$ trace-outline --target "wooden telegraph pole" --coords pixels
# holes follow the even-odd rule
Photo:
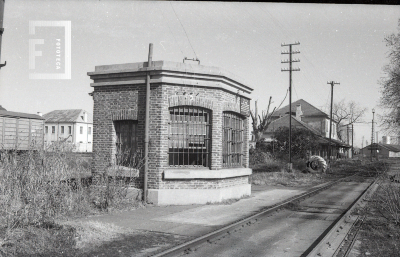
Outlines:
[[[331,98],[330,115],[330,120],[329,137],[328,154],[328,161],[330,164],[331,158],[331,143],[332,137],[331,139],[332,133],[332,124],[333,116],[332,112],[333,106],[333,88],[335,84],[337,84],[339,85],[340,83],[332,81],[326,83],[331,85]]]
[[[6,65],[6,61],[4,64],[1,64],[1,51],[2,37],[4,30],[3,26],[4,14],[4,8],[5,0],[0,0],[0,68],[5,66]]]
[[[352,142],[351,147],[352,145],[351,150],[352,151],[351,154],[353,160],[354,150],[354,140],[353,142],[354,134],[354,128],[353,124],[351,124],[352,128],[351,126],[351,140]]]
[[[284,60],[280,62],[283,63],[289,63],[289,69],[285,68],[280,70],[283,72],[284,71],[289,71],[289,164],[288,164],[290,173],[292,170],[292,165],[291,146],[291,129],[292,110],[291,106],[292,101],[291,97],[292,87],[292,71],[300,71],[300,69],[298,68],[292,68],[292,63],[295,62],[300,62],[300,60],[293,60],[291,55],[300,53],[300,51],[292,51],[292,47],[293,45],[297,45],[301,44],[298,42],[294,42],[296,43],[286,44],[285,43],[281,44],[282,47],[287,46],[289,46],[289,51],[285,51],[280,53],[283,54],[289,54],[289,60]]]
[[[374,146],[373,148],[374,140],[374,119],[375,109],[372,109],[373,116],[372,123],[371,141],[370,150],[371,148],[371,162],[373,159],[373,154],[374,148],[373,150]]]

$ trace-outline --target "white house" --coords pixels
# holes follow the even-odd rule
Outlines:
[[[93,115],[84,110],[80,109],[73,109],[69,110],[55,110],[43,115],[43,118],[45,118],[45,144],[48,146],[53,144],[56,142],[70,142],[73,146],[73,150],[81,152],[92,152],[93,132]]]

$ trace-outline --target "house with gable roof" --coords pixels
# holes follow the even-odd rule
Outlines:
[[[372,153],[372,158],[385,158],[400,157],[400,145],[389,144],[381,143],[375,143],[368,145],[363,148],[360,149],[360,154],[364,157],[370,158]]]
[[[45,114],[42,116],[45,120],[45,145],[49,146],[57,142],[66,142],[70,143],[74,146],[74,150],[80,152],[92,152],[93,132],[93,115],[82,109],[69,109],[67,110],[55,110]]]
[[[311,154],[315,155],[319,155],[327,158],[329,142],[329,129],[330,119],[329,115],[302,99],[300,99],[292,103],[291,111],[289,113],[289,105],[283,107],[275,111],[272,117],[273,120],[265,133],[264,131],[263,136],[267,142],[271,142],[273,137],[274,131],[281,127],[289,127],[289,117],[291,117],[292,127],[301,128],[309,130],[318,136],[319,145],[320,145],[319,149],[311,149]],[[331,141],[332,157],[334,158],[340,155],[344,155],[351,146],[338,140],[337,135],[337,122],[332,119],[332,128]]]

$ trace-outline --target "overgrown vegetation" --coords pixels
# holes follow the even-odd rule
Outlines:
[[[375,208],[379,213],[388,223],[392,223],[400,227],[400,184],[391,181],[385,176],[380,179],[379,186],[380,184],[379,190],[375,197]]]
[[[306,158],[307,152],[311,149],[317,149],[319,146],[316,134],[309,130],[304,129],[300,128],[292,127],[292,131],[291,133],[292,137],[291,144],[291,148],[292,158],[297,159],[301,159]],[[274,151],[276,155],[279,159],[288,159],[289,153],[289,127],[279,127],[274,133],[273,139],[275,140]]]
[[[250,183],[257,185],[271,185],[294,186],[306,186],[321,183],[321,176],[318,174],[309,174],[306,170],[306,160],[297,158],[293,160],[293,171],[289,172],[287,161],[278,158],[267,152],[267,147],[260,145],[259,147],[250,151],[250,166],[253,170],[253,173],[250,178]]]
[[[400,256],[400,185],[399,183],[392,181],[383,173],[378,182],[379,186],[364,213],[366,217],[361,227],[359,239],[361,244],[357,247],[361,254],[361,256]]]
[[[129,181],[124,175],[128,170],[118,167],[110,167],[111,175],[107,171],[92,178],[91,173],[91,164],[78,158],[76,154],[65,150],[57,149],[51,152],[39,151],[18,152],[14,151],[2,151],[0,161],[0,256],[47,254],[59,250],[72,247],[75,243],[75,231],[72,227],[59,225],[57,221],[64,220],[69,218],[110,211],[114,209],[131,208],[141,205],[141,194],[139,190],[134,197],[127,198]],[[135,162],[137,166],[142,162]],[[131,167],[131,171],[136,167]]]
[[[250,152],[250,166],[253,170],[250,180],[253,185],[272,185],[295,186],[308,186],[313,185],[341,177],[346,176],[360,172],[365,176],[371,177],[383,174],[388,170],[388,164],[384,161],[379,161],[371,162],[367,160],[340,159],[331,162],[326,173],[324,174],[311,174],[307,172],[306,162],[307,158],[299,158],[300,155],[295,155],[297,158],[292,159],[293,167],[293,171],[289,173],[288,164],[288,160],[285,158],[280,158],[280,154],[274,155],[268,153],[268,147],[261,146],[256,149],[252,149]]]

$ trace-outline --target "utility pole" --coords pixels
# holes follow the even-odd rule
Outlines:
[[[362,136],[362,148],[361,146],[362,152],[362,157],[365,157],[363,155],[364,151],[363,147],[364,141],[364,136]]]
[[[372,122],[372,126],[371,141],[371,148],[370,146],[371,150],[371,162],[372,160],[373,151],[374,135],[374,117],[375,109],[372,109],[373,117]]]
[[[149,45],[149,50],[147,67],[146,78],[146,99],[145,120],[145,131],[144,148],[145,154],[144,152],[145,157],[144,170],[144,182],[143,199],[145,203],[147,203],[148,197],[148,167],[149,159],[148,155],[149,149],[149,133],[150,127],[149,129],[150,113],[150,94],[151,90],[150,85],[150,79],[151,79],[150,75],[152,64],[153,49],[153,45],[151,42]]]
[[[4,14],[4,10],[5,0],[0,0],[0,69],[6,65],[6,61],[4,64],[1,64],[1,49],[2,41],[2,37],[4,30],[3,26]]]
[[[351,155],[353,160],[354,150],[354,143],[353,139],[354,135],[354,128],[353,124],[351,124],[352,128],[351,126],[351,140],[352,142],[351,147],[352,145],[351,150],[352,152],[351,153],[353,154]]]
[[[350,144],[349,131],[349,125],[346,126],[347,140],[347,144],[349,145]],[[348,155],[349,159],[351,157],[351,153],[349,153]]]
[[[292,51],[292,46],[295,45],[300,45],[300,43],[298,42],[294,42],[296,43],[286,44],[285,43],[281,44],[282,47],[287,46],[289,46],[289,51],[285,51],[280,53],[283,54],[289,54],[289,60],[284,60],[280,62],[283,63],[289,63],[289,69],[285,68],[280,70],[283,72],[284,71],[289,71],[289,162],[288,166],[290,173],[292,170],[292,165],[291,144],[291,135],[292,129],[291,125],[292,115],[292,101],[291,97],[292,93],[292,72],[295,71],[300,71],[300,69],[298,68],[292,68],[292,63],[295,62],[300,62],[300,60],[299,59],[295,60],[292,59],[293,54],[298,54],[301,52],[299,51]]]
[[[331,160],[331,143],[332,137],[331,139],[332,129],[332,124],[333,116],[332,112],[333,106],[333,88],[335,84],[340,85],[340,83],[333,81],[331,81],[326,83],[331,85],[331,98],[330,115],[330,120],[329,137],[328,154],[328,160],[329,164]]]

